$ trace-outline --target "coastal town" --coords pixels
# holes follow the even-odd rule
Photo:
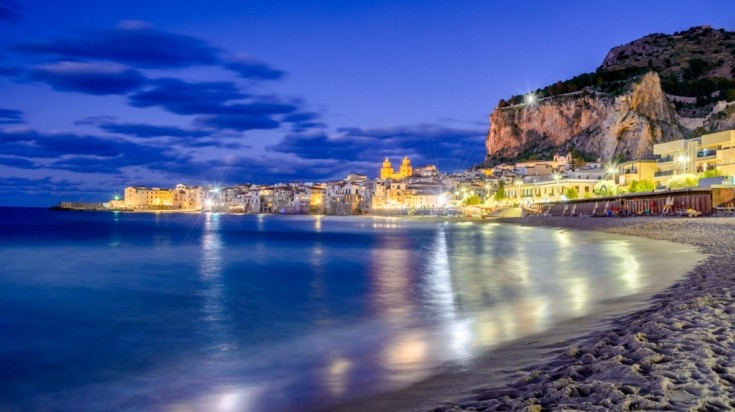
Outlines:
[[[172,188],[137,186],[125,187],[123,197],[118,196],[106,203],[85,203],[61,202],[60,209],[151,211],[193,211],[239,213],[358,215],[362,214],[427,216],[438,215],[484,217],[511,207],[521,208],[527,213],[550,213],[552,206],[625,196],[643,196],[680,189],[716,191],[709,203],[685,205],[690,214],[712,213],[713,209],[731,210],[733,206],[733,188],[735,172],[735,129],[688,139],[682,139],[653,145],[654,158],[621,162],[585,161],[570,154],[553,156],[551,160],[528,161],[477,168],[459,173],[443,173],[434,165],[413,167],[409,158],[405,156],[396,169],[387,157],[378,170],[378,178],[372,179],[360,174],[349,174],[342,180],[323,182],[278,183],[273,185],[245,184],[231,186],[179,184]],[[668,195],[669,201],[650,207],[641,204],[636,210],[637,214],[673,211],[675,205]],[[606,206],[596,205],[589,213],[611,213],[614,208],[608,201]],[[561,208],[561,214],[573,215],[572,208]]]

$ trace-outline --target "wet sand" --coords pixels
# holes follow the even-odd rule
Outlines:
[[[636,296],[605,303],[595,315],[564,322],[549,332],[527,337],[480,356],[469,368],[448,365],[444,372],[427,380],[393,393],[362,399],[334,409],[355,411],[396,410],[482,411],[489,410],[694,410],[721,410],[735,407],[735,351],[735,233],[735,218],[602,218],[526,217],[494,220],[505,223],[599,231],[682,243],[694,246],[708,256],[682,279],[651,298]]]

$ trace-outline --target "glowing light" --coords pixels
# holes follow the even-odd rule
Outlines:
[[[447,199],[445,194],[441,194],[438,199],[437,204],[438,202],[438,206],[442,207],[446,205]]]
[[[416,332],[410,332],[398,337],[397,341],[392,346],[388,346],[385,355],[389,367],[398,368],[402,368],[406,366],[417,364],[425,360],[427,356],[428,346],[424,336],[420,333]]]
[[[536,97],[535,95],[531,93],[532,94],[528,94],[525,99],[527,104],[531,104],[535,103],[536,99]]]
[[[351,368],[352,364],[348,359],[342,358],[337,358],[327,367],[327,385],[330,391],[335,394],[340,394],[344,392],[346,387],[349,369]]]

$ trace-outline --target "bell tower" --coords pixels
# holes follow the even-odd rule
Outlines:
[[[386,157],[384,161],[380,170],[380,178],[383,179],[391,179],[394,173],[391,163],[387,157]]]
[[[412,176],[412,167],[410,161],[406,155],[402,161],[399,172],[401,178],[406,178]]]

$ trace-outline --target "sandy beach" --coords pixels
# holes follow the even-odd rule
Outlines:
[[[432,411],[549,410],[731,410],[735,406],[735,345],[735,250],[735,219],[724,217],[696,218],[603,218],[525,217],[494,220],[502,223],[599,231],[692,245],[705,257],[679,281],[652,297],[632,297],[606,303],[595,315],[564,322],[552,330],[505,345],[474,360],[470,368],[449,365],[443,373],[399,391],[341,405],[332,410],[369,411],[378,410]]]
[[[447,402],[429,410],[443,411],[534,410],[727,410],[735,408],[735,288],[735,218],[643,218],[615,219],[528,217],[501,220],[507,223],[603,231],[690,244],[709,256],[682,280],[653,298],[648,307],[611,321],[609,329],[589,334],[570,344],[560,353],[531,365],[519,365],[522,377],[513,376],[509,367],[505,378],[499,377],[483,388],[471,388],[477,395],[467,396],[463,402]]]

